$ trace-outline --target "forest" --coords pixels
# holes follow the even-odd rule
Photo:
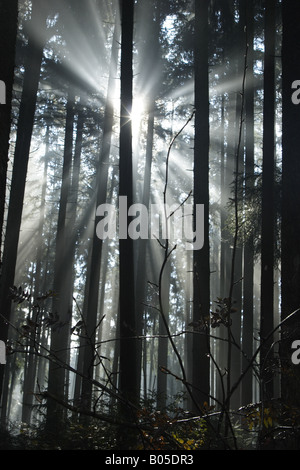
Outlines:
[[[197,452],[201,450],[300,450],[300,84],[300,1],[286,0],[0,0],[0,450],[73,450]]]

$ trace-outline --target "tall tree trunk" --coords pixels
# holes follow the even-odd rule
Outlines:
[[[80,226],[77,217],[78,192],[79,190],[80,178],[81,158],[85,116],[82,104],[79,102],[74,109],[77,114],[76,131],[76,136],[74,148],[74,155],[72,169],[72,178],[69,197],[69,208],[67,218],[68,221],[66,225],[66,241],[67,261],[65,267],[64,294],[69,301],[65,306],[66,310],[69,311],[70,316],[72,312],[72,308],[74,288],[75,278],[75,264],[76,244],[80,236]],[[67,394],[68,396],[69,378],[69,372],[66,370],[67,384]]]
[[[28,355],[28,369],[25,375],[24,371],[23,397],[22,416],[22,422],[29,424],[31,420],[32,408],[35,386],[35,380],[37,371],[38,359],[35,353],[36,344],[39,344],[40,336],[37,338],[34,331],[30,333],[30,341]],[[37,256],[35,278],[34,286],[35,298],[42,294],[41,287],[42,260],[43,252],[43,231],[45,216],[45,201],[46,195],[49,152],[49,135],[50,133],[49,126],[47,126],[45,140],[44,170],[41,197],[41,203],[39,217],[39,224],[36,244],[37,246]],[[36,321],[35,317],[30,320]],[[41,317],[37,320],[40,321]]]
[[[282,246],[281,261],[282,283],[282,303],[281,314],[283,319],[300,307],[300,258],[299,254],[300,222],[299,214],[300,202],[299,182],[300,178],[299,154],[300,144],[300,122],[299,105],[292,103],[292,85],[294,81],[300,79],[300,51],[298,42],[295,38],[299,38],[300,30],[299,16],[300,12],[300,3],[283,0],[282,5],[282,16],[283,30],[282,53],[283,121],[282,147],[283,151],[282,162],[282,223],[281,242]],[[287,370],[287,374],[282,373],[282,396],[285,401],[296,406],[300,406],[299,389],[300,372],[299,365],[291,363],[292,344],[294,339],[300,339],[299,322],[299,313],[292,320],[285,324],[282,334],[282,340],[281,357],[283,368]]]
[[[119,355],[120,357],[119,344],[120,346],[119,340],[117,340],[114,347],[114,354],[112,368],[112,384],[114,388],[117,388],[118,375]],[[117,313],[116,334],[115,332],[116,338],[119,338],[119,324],[120,320],[119,311],[119,302],[118,304]],[[111,399],[111,404],[110,404],[112,412],[114,412],[115,404],[116,406],[116,401],[114,396],[112,396]]]
[[[79,338],[78,357],[77,355],[76,369],[78,372],[75,379],[74,395],[73,399],[75,404],[79,404],[81,401],[82,381],[82,377],[84,362],[84,355],[86,340],[83,335]],[[86,323],[87,315],[87,305],[89,294],[90,281],[90,277],[92,274],[90,268],[91,263],[92,247],[92,240],[88,246],[87,260],[84,294],[84,298],[82,310],[82,318]],[[90,237],[91,241],[94,234],[94,225],[92,230],[91,227],[87,232],[87,238]]]
[[[137,350],[137,341],[133,338],[136,334],[135,293],[134,258],[133,241],[128,235],[128,226],[130,219],[124,222],[123,233],[119,233],[119,247],[120,293],[120,373],[119,388],[125,399],[131,402],[135,402],[138,395],[138,376],[136,368]],[[121,51],[121,93],[120,124],[120,147],[119,170],[119,196],[126,196],[128,208],[133,204],[132,147],[132,125],[131,120],[133,73],[133,40],[134,18],[134,0],[121,0],[121,22],[122,28]],[[122,406],[122,412],[130,416],[131,412]],[[120,208],[120,216],[125,217],[124,208]]]
[[[43,179],[41,195],[41,203],[39,217],[39,222],[37,240],[37,259],[36,263],[35,286],[35,295],[36,297],[42,294],[43,285],[42,280],[43,248],[44,244],[43,239],[43,232],[45,220],[46,197],[47,185],[47,178],[49,158],[49,147],[50,131],[50,127],[51,126],[47,125],[45,139],[45,145],[44,166]]]
[[[5,104],[0,106],[0,263],[2,256],[1,252],[2,244],[2,235],[5,206],[6,184],[7,171],[9,147],[9,140],[11,124],[12,93],[14,77],[15,51],[17,33],[18,13],[18,0],[13,0],[6,2],[2,0],[0,4],[0,80],[4,82],[5,88]]]
[[[231,384],[233,384],[239,379],[241,372],[241,362],[242,358],[240,349],[242,306],[242,248],[238,242],[232,252],[234,259],[234,266],[232,266],[234,273],[231,279],[234,284],[230,301],[234,304],[234,308],[238,311],[231,316],[232,324],[230,328],[230,332],[236,343],[239,347],[235,347],[231,348],[231,361],[230,366],[228,365]],[[235,110],[235,150],[237,162],[235,164],[235,172],[234,177],[239,178],[241,174],[244,174],[244,133],[243,129],[244,115],[240,116],[243,112],[245,99],[245,95],[236,97]],[[236,34],[236,44],[245,44],[245,26],[246,0],[239,0],[239,21]],[[234,58],[236,66],[236,76],[239,80],[242,87],[245,74],[245,47],[244,45],[244,55],[238,52]],[[231,398],[231,404],[236,410],[240,405],[240,393],[241,391],[240,386],[233,394]],[[237,214],[239,219],[242,217],[242,214]],[[236,235],[240,238],[240,232]],[[237,46],[233,49],[237,51]],[[242,89],[242,94],[245,92]]]
[[[224,298],[228,289],[227,287],[229,275],[229,262],[228,262],[230,254],[229,243],[229,235],[226,227],[227,211],[226,206],[228,198],[228,191],[226,183],[227,181],[227,174],[226,161],[227,163],[225,144],[225,124],[226,102],[224,94],[223,94],[222,99],[220,144],[221,146],[221,169],[220,173],[221,207],[221,212],[220,216],[221,222],[221,237],[220,270],[220,291],[218,297]],[[218,365],[222,374],[219,373],[217,377],[216,388],[216,395],[219,401],[223,403],[225,399],[224,394],[224,389],[223,385],[224,379],[223,372],[226,368],[227,344],[225,341],[226,333],[225,327],[221,325],[219,331],[220,340],[218,346]]]
[[[202,249],[194,251],[194,271],[193,322],[206,322],[210,315],[210,282],[209,237],[209,95],[208,72],[208,0],[196,0],[195,5],[195,48],[194,52],[195,84],[195,136],[194,159],[194,207],[198,204],[204,204],[204,245]],[[209,369],[208,344],[209,338],[204,335],[193,334],[193,385],[197,391],[194,396],[200,408],[208,399],[210,389],[209,378]]]
[[[157,407],[159,410],[163,410],[166,408],[167,400],[167,374],[163,370],[163,368],[168,368],[168,345],[169,341],[167,337],[167,332],[161,314],[159,320],[159,328],[158,351],[158,359],[157,382]],[[169,301],[170,289],[171,263],[170,259],[166,266],[162,280],[162,300],[163,314],[167,322],[169,322]]]
[[[253,18],[254,14],[252,2],[247,2],[246,9],[246,26],[247,40],[249,45],[248,50],[248,66],[246,79],[245,100],[245,117],[246,133],[245,137],[246,141],[245,158],[245,192],[246,194],[253,189],[254,161],[254,80],[253,67],[254,63],[253,58],[253,40],[254,36],[253,25]],[[242,360],[242,370],[246,369],[253,354],[253,303],[254,261],[253,238],[251,236],[244,248],[244,288],[243,311],[242,346],[244,356]],[[252,402],[252,381],[253,373],[250,369],[242,381],[242,406]]]
[[[54,314],[58,315],[59,324],[55,325],[51,332],[51,344],[50,348],[52,352],[59,360],[63,364],[68,363],[68,352],[70,340],[70,332],[72,309],[72,301],[66,282],[71,263],[67,236],[68,232],[67,223],[67,206],[69,199],[71,180],[71,172],[73,145],[74,109],[74,93],[70,85],[66,114],[66,125],[63,164],[62,178],[57,227],[53,287],[54,295],[52,308]],[[66,379],[66,369],[50,362],[49,367],[48,389],[50,394],[62,400],[66,399],[66,392],[67,388]],[[53,399],[49,398],[47,404],[47,423],[48,429],[53,431],[53,426],[62,426],[63,409]]]
[[[147,288],[147,252],[149,249],[149,245],[148,240],[142,238],[138,240],[138,245],[136,276],[136,297],[137,331],[138,335],[142,335],[143,323],[145,319],[145,308],[143,304],[145,301],[145,296]],[[145,161],[144,180],[142,204],[149,209],[151,180],[152,155],[153,151],[154,123],[154,109],[150,110],[148,116],[147,136],[146,155]],[[141,342],[138,343],[137,372],[140,376],[141,371],[142,351],[143,346]],[[139,377],[138,381],[140,384],[141,380]],[[155,104],[153,100],[153,108]]]
[[[41,64],[43,55],[43,50],[45,39],[47,10],[44,1],[33,1],[32,17],[30,22],[33,30],[39,25],[40,41],[37,42],[34,36],[29,34],[28,44],[22,95],[19,113],[18,126],[11,186],[6,228],[6,234],[4,243],[2,273],[0,288],[0,310],[2,315],[8,320],[10,319],[11,301],[9,296],[11,288],[14,284],[15,271],[24,197],[27,172],[31,140],[35,111]],[[0,317],[0,339],[6,342],[8,333],[8,323]],[[0,395],[2,390],[4,366],[0,364]]]
[[[234,142],[234,126],[228,126],[226,131],[226,121],[235,122],[234,103],[234,99],[231,93],[222,95],[222,134],[220,135],[221,143],[221,155],[222,159],[221,166],[221,255],[220,297],[224,299],[227,297],[230,286],[232,249],[232,235],[226,225],[228,217],[228,200],[230,196],[230,187],[232,182],[233,168]],[[222,20],[224,32],[223,51],[222,53],[224,66],[223,80],[236,81],[235,67],[232,65],[237,56],[233,44],[237,43],[231,39],[235,36],[233,13],[230,7],[230,2],[222,2]],[[224,392],[224,387],[226,379],[224,373],[228,368],[227,364],[228,348],[227,338],[228,334],[227,329],[224,325],[220,325],[220,334],[221,340],[219,343],[219,360],[218,364],[220,369],[219,380],[219,385],[217,391],[218,399],[223,403],[225,399]]]
[[[273,328],[274,298],[274,189],[275,141],[274,130],[275,116],[275,0],[267,0],[265,14],[265,56],[264,71],[263,142],[263,169],[262,192],[262,214],[261,253],[261,310],[260,333],[261,341],[264,341]],[[261,377],[263,392],[262,400],[273,396],[273,372],[270,368],[270,363],[272,356],[272,351],[269,350],[272,343],[272,337],[263,346],[260,353]],[[269,360],[266,362],[267,355]]]

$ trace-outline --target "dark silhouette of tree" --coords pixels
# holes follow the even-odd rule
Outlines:
[[[270,0],[266,2],[265,16],[265,50],[264,73],[264,95],[263,146],[263,169],[262,192],[262,208],[261,259],[261,315],[260,334],[261,340],[264,340],[274,327],[274,225],[275,221],[274,202],[275,150],[275,138],[274,134],[275,116],[275,4],[275,0]],[[272,342],[272,338],[263,347],[261,353],[261,378],[265,389],[264,391],[270,399],[273,395],[272,376],[273,372],[270,369],[270,361],[272,356],[268,350]],[[268,353],[269,358],[269,362],[265,362]]]
[[[0,5],[0,18],[1,23],[0,28],[1,33],[0,40],[0,78],[5,86],[5,104],[0,105],[0,189],[0,248],[2,245],[2,235],[5,206],[6,184],[9,147],[9,140],[11,125],[12,91],[14,78],[15,52],[17,32],[18,14],[18,2],[14,0],[10,2],[2,1]],[[0,249],[0,262],[2,258],[2,252]]]
[[[0,289],[0,305],[1,313],[8,321],[10,318],[11,301],[10,296],[10,288],[14,285],[15,269],[23,206],[27,170],[30,148],[34,119],[41,64],[43,55],[43,49],[46,39],[46,28],[47,4],[43,1],[33,1],[32,14],[30,22],[28,26],[28,42],[23,87],[20,107],[18,119],[18,126],[14,158],[14,162],[11,186],[3,253],[3,261],[1,282]],[[8,323],[1,318],[1,339],[6,341],[8,332]],[[4,367],[0,368],[0,391],[2,388]],[[40,42],[35,41],[34,33],[38,27],[40,34]]]
[[[300,30],[300,25],[297,19],[300,12],[300,4],[291,2],[287,0],[282,1],[282,23],[283,27],[282,46],[282,133],[282,195],[281,256],[282,294],[281,315],[283,319],[300,307],[300,264],[299,251],[300,219],[298,215],[298,210],[300,206],[300,195],[298,190],[300,173],[299,160],[300,139],[299,126],[300,121],[299,106],[294,104],[292,100],[292,85],[300,76],[300,63],[299,59],[300,51],[297,40]],[[291,362],[292,343],[294,339],[299,339],[299,314],[286,323],[282,333],[281,361],[283,366],[282,377],[282,396],[287,403],[299,406],[299,367]]]
[[[131,402],[135,402],[138,395],[138,389],[136,363],[137,346],[135,337],[136,333],[135,296],[134,288],[135,284],[133,240],[128,235],[128,224],[131,218],[127,217],[123,229],[123,233],[119,233],[119,248],[120,312],[120,364],[119,387],[125,398]],[[125,0],[121,2],[121,96],[120,119],[120,143],[119,166],[119,196],[125,196],[128,209],[133,203],[132,145],[132,124],[131,120],[133,75],[133,41],[134,19],[134,2]],[[120,208],[120,214],[125,208]],[[127,216],[123,211],[122,217]]]
[[[193,322],[204,326],[203,332],[208,333],[208,321],[210,314],[210,272],[209,249],[209,96],[208,73],[208,1],[195,1],[195,35],[194,42],[195,92],[195,130],[194,153],[194,187],[193,191],[194,207],[198,204],[204,204],[204,246],[199,250],[193,250],[194,291],[193,298]],[[204,335],[194,334],[193,339],[193,369],[192,382],[195,389],[195,399],[200,407],[207,401],[210,390],[209,383],[209,375],[208,338]]]
[[[254,10],[252,2],[246,2],[246,30],[248,46],[248,52],[245,97],[245,194],[253,190],[254,156],[254,70]],[[253,237],[245,244],[244,251],[244,284],[243,317],[242,344],[244,355],[242,361],[242,370],[246,368],[253,353],[253,301],[254,261]],[[249,370],[242,383],[242,404],[247,404],[252,401],[252,370]]]

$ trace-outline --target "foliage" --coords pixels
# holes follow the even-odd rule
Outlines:
[[[175,410],[171,405],[169,409],[163,412],[143,407],[138,413],[140,422],[148,426],[147,430],[140,429],[137,435],[136,443],[133,449],[138,450],[168,451],[173,450],[190,451],[213,450],[224,449],[224,441],[231,446],[233,442],[231,438],[225,438],[223,433],[218,437],[211,430],[217,427],[218,420],[216,416],[208,419],[192,417],[183,410],[177,408],[176,415],[172,414]],[[82,421],[74,416],[70,416],[66,422],[64,435],[59,437],[49,433],[43,423],[32,425],[21,424],[19,428],[12,423],[7,431],[1,431],[0,450],[118,450],[118,436],[122,433],[127,433],[126,428],[114,426],[92,418],[87,421]],[[239,410],[240,416],[233,420],[233,428],[239,450],[261,450],[298,449],[300,441],[300,411],[275,400],[264,408],[261,403],[248,405]]]
[[[273,400],[263,406],[262,403],[249,405],[243,409],[243,415],[242,422],[245,430],[247,430],[252,437],[255,447],[264,450],[288,450],[299,449],[300,435],[300,410],[292,406],[285,404],[280,400]]]
[[[300,421],[300,411],[278,402],[253,404],[239,410],[241,419],[236,420],[234,414],[230,417],[231,433],[225,431],[222,413],[217,408],[206,403],[201,407],[202,415],[196,416],[186,410],[178,404],[184,403],[185,395],[180,394],[172,399],[167,400],[168,405],[163,411],[156,408],[157,398],[153,391],[146,400],[142,400],[135,413],[135,435],[133,448],[139,449],[168,450],[172,449],[191,450],[217,449],[226,447],[251,448],[277,445],[277,439],[282,446],[293,445],[298,438],[298,429]],[[107,387],[95,382],[94,407],[95,415],[91,416],[84,408],[62,404],[68,411],[68,426],[64,426],[63,436],[51,435],[42,418],[45,398],[47,400],[47,391],[36,392],[36,398],[42,413],[34,425],[21,425],[19,432],[13,431],[3,436],[3,444],[6,448],[51,449],[117,449],[121,432],[129,433],[126,429],[128,425],[120,417],[117,401],[114,406],[110,405],[104,392],[109,392]],[[35,300],[22,286],[11,289],[12,300],[20,306],[26,302],[29,306],[29,314],[16,330],[20,335],[16,339],[17,348],[22,344],[26,353],[26,340],[33,338],[37,339],[42,327],[53,329],[62,327],[58,314],[53,314],[42,309],[42,303],[56,294],[50,291]],[[229,298],[216,298],[216,308],[211,310],[211,317],[198,324],[190,324],[194,330],[207,333],[209,325],[213,328],[223,327],[231,328],[231,315],[238,311],[232,306]],[[71,333],[76,336],[84,335],[84,321],[80,320],[71,328]],[[184,380],[162,366],[161,371],[180,381]],[[35,342],[36,354],[40,346]],[[10,354],[15,352],[11,345]],[[60,364],[64,367],[69,368],[68,364]],[[31,309],[36,315],[30,315]],[[48,360],[54,360],[50,354]],[[99,409],[103,414],[97,414]]]
[[[59,436],[55,433],[50,433],[44,421],[29,425],[22,423],[19,427],[11,424],[10,429],[3,434],[2,439],[1,449],[51,450],[118,450],[120,435],[130,432],[123,426],[114,426],[94,418],[82,419],[70,414],[66,421],[63,434]],[[149,407],[141,407],[137,414],[138,426],[139,431],[133,448],[137,450],[201,450],[205,448],[208,431],[206,420],[201,418],[194,419],[182,409],[172,404],[164,411],[158,411],[153,408],[154,400],[146,402]]]
[[[58,438],[58,436],[48,433],[44,424],[28,425],[22,424],[18,430],[15,426],[11,426],[10,430],[5,432],[2,436],[0,449],[7,450],[90,450],[108,450],[115,447],[115,429],[96,421],[86,424],[81,423],[73,419],[68,419],[66,423],[64,435]]]
[[[251,175],[240,174],[237,176],[238,186],[238,200],[238,209],[240,216],[240,223],[239,238],[238,242],[240,246],[246,246],[250,243],[250,247],[254,249],[254,256],[257,260],[261,252],[261,232],[262,210],[261,200],[262,198],[262,170],[257,166],[255,173]],[[276,222],[274,225],[274,260],[277,265],[280,261],[280,230],[281,208],[281,168],[275,167],[274,190],[274,196],[275,218]],[[235,201],[231,197],[228,202],[228,213],[226,225],[226,229],[230,233],[234,233],[234,219],[233,214]]]
[[[208,431],[206,420],[201,418],[196,419],[192,419],[187,412],[180,408],[175,407],[175,402],[169,405],[165,411],[162,411],[145,407],[141,408],[138,414],[140,420],[144,423],[151,424],[152,430],[143,431],[140,438],[142,442],[138,446],[139,449],[154,450],[168,450],[172,449],[189,450],[200,450],[204,448]]]

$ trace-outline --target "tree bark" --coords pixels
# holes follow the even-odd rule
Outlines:
[[[137,350],[137,342],[135,338],[136,333],[135,294],[134,258],[133,241],[128,235],[128,225],[130,221],[129,216],[124,228],[125,233],[120,235],[119,247],[120,293],[120,373],[119,388],[125,399],[135,403],[138,395],[138,376],[136,368]],[[128,208],[133,204],[132,147],[132,127],[131,120],[133,73],[133,40],[134,18],[134,0],[122,0],[121,5],[121,23],[122,27],[121,50],[121,87],[120,132],[119,177],[119,196],[125,196]],[[128,411],[125,407],[122,411],[126,414]]]
[[[40,74],[40,70],[43,54],[43,49],[46,38],[46,24],[47,10],[44,1],[34,1],[33,5],[31,23],[33,29],[39,25],[40,37],[40,41],[36,42],[35,37],[29,33],[27,52],[27,59],[26,63],[21,101],[19,112],[18,126],[13,169],[9,204],[6,228],[6,234],[4,243],[2,273],[0,288],[0,310],[2,315],[9,321],[11,308],[10,289],[14,284],[18,245],[22,214],[26,180],[30,148]],[[0,321],[0,339],[6,342],[8,334],[8,323],[1,318]],[[4,366],[0,364],[0,394],[2,390]]]
[[[283,116],[282,125],[282,214],[281,241],[282,246],[281,259],[282,285],[282,298],[281,315],[283,319],[300,307],[300,258],[299,254],[300,222],[299,214],[300,202],[299,182],[300,178],[299,152],[300,146],[300,122],[299,105],[292,103],[292,85],[294,81],[300,79],[300,51],[298,42],[295,38],[299,38],[300,30],[299,16],[300,12],[300,3],[283,0],[282,7],[283,38],[282,43],[282,112]],[[285,402],[296,406],[300,406],[299,389],[299,365],[292,364],[291,357],[293,351],[291,347],[293,340],[300,338],[299,317],[299,312],[292,320],[285,324],[282,334],[281,355],[281,360],[283,368],[282,377],[282,395]],[[288,371],[285,375],[284,370]]]
[[[239,347],[235,347],[231,348],[231,360],[230,367],[228,363],[230,381],[232,385],[239,379],[241,372],[242,357],[240,348],[242,308],[242,280],[243,276],[242,269],[242,248],[239,242],[240,234],[240,228],[236,236],[238,241],[235,248],[231,251],[234,258],[234,264],[232,267],[234,274],[231,279],[234,284],[230,300],[231,304],[236,310],[231,317],[232,324],[230,328],[232,336]],[[241,90],[241,96],[236,96],[235,109],[235,148],[236,158],[234,174],[234,178],[239,178],[240,174],[244,174],[244,134],[243,130],[244,122],[244,114],[240,115],[244,112],[245,94],[245,90]],[[236,76],[240,81],[242,88],[247,65],[245,61],[246,46],[245,42],[246,8],[246,0],[239,0],[239,21],[236,33],[236,44],[244,44],[244,54],[239,53],[233,58],[236,65]],[[241,390],[239,387],[233,394],[230,401],[232,407],[236,409],[240,406]],[[238,213],[238,226],[243,214]],[[236,52],[238,47],[235,47]]]
[[[194,267],[193,322],[206,322],[210,315],[210,281],[209,218],[209,100],[208,67],[208,0],[197,0],[195,4],[195,47],[194,51],[195,85],[195,131],[194,164],[194,207],[198,204],[204,204],[204,245],[202,249],[194,251]],[[204,335],[193,334],[193,385],[197,391],[194,395],[200,408],[208,399],[210,389],[209,380],[209,369],[208,344],[209,338]]]
[[[266,338],[273,329],[274,298],[274,196],[275,144],[274,126],[275,122],[275,0],[267,0],[265,14],[265,52],[264,75],[263,138],[263,168],[262,191],[262,214],[261,253],[261,306],[260,337],[262,342]],[[270,369],[270,363],[272,356],[272,350],[269,350],[272,343],[272,337],[262,348],[260,356],[261,369],[260,371],[264,395],[261,399],[266,398],[270,399],[273,395],[273,381],[272,377],[273,373]],[[264,362],[268,358],[268,362]]]
[[[7,171],[9,148],[9,142],[11,123],[12,95],[14,77],[15,55],[16,40],[17,34],[18,12],[18,0],[12,0],[8,3],[3,0],[0,3],[0,79],[4,82],[5,88],[5,104],[0,104],[0,263],[2,256],[1,252],[2,242],[2,235],[5,206],[6,184]]]
[[[246,79],[245,100],[245,142],[246,146],[245,153],[245,194],[253,189],[253,184],[252,177],[254,174],[254,80],[253,67],[254,63],[253,54],[253,38],[254,40],[253,22],[254,14],[252,2],[247,2],[246,7],[246,21],[248,48],[248,66]],[[247,367],[253,354],[253,302],[254,260],[253,237],[250,237],[244,248],[244,288],[243,311],[242,346],[244,355],[242,361],[242,371]],[[253,377],[252,370],[249,370],[242,383],[242,391],[241,396],[242,406],[252,402],[252,379]]]
[[[62,178],[58,217],[56,239],[53,288],[54,294],[52,307],[53,313],[58,315],[58,321],[60,325],[55,325],[51,332],[51,344],[50,348],[53,354],[64,364],[68,363],[68,352],[70,340],[70,334],[72,310],[72,301],[70,292],[67,283],[68,275],[71,265],[70,255],[67,234],[68,234],[67,221],[67,206],[69,199],[71,180],[71,174],[73,143],[74,111],[74,93],[70,85],[66,114],[66,125],[63,164]],[[50,363],[49,367],[48,388],[50,394],[62,400],[66,398],[67,383],[66,382],[66,370],[62,367],[57,367],[56,364]],[[63,410],[55,401],[49,398],[47,405],[47,425],[50,430],[53,430],[53,426],[58,426],[62,425]]]
[[[169,340],[167,337],[167,332],[161,314],[159,320],[159,330],[158,349],[158,353],[157,386],[157,408],[160,410],[165,410],[167,402],[167,374],[161,369],[165,368],[168,369],[168,348]],[[169,309],[170,305],[169,303],[170,287],[171,265],[171,261],[170,259],[165,268],[164,273],[162,280],[162,300],[163,314],[168,324],[169,322]]]

